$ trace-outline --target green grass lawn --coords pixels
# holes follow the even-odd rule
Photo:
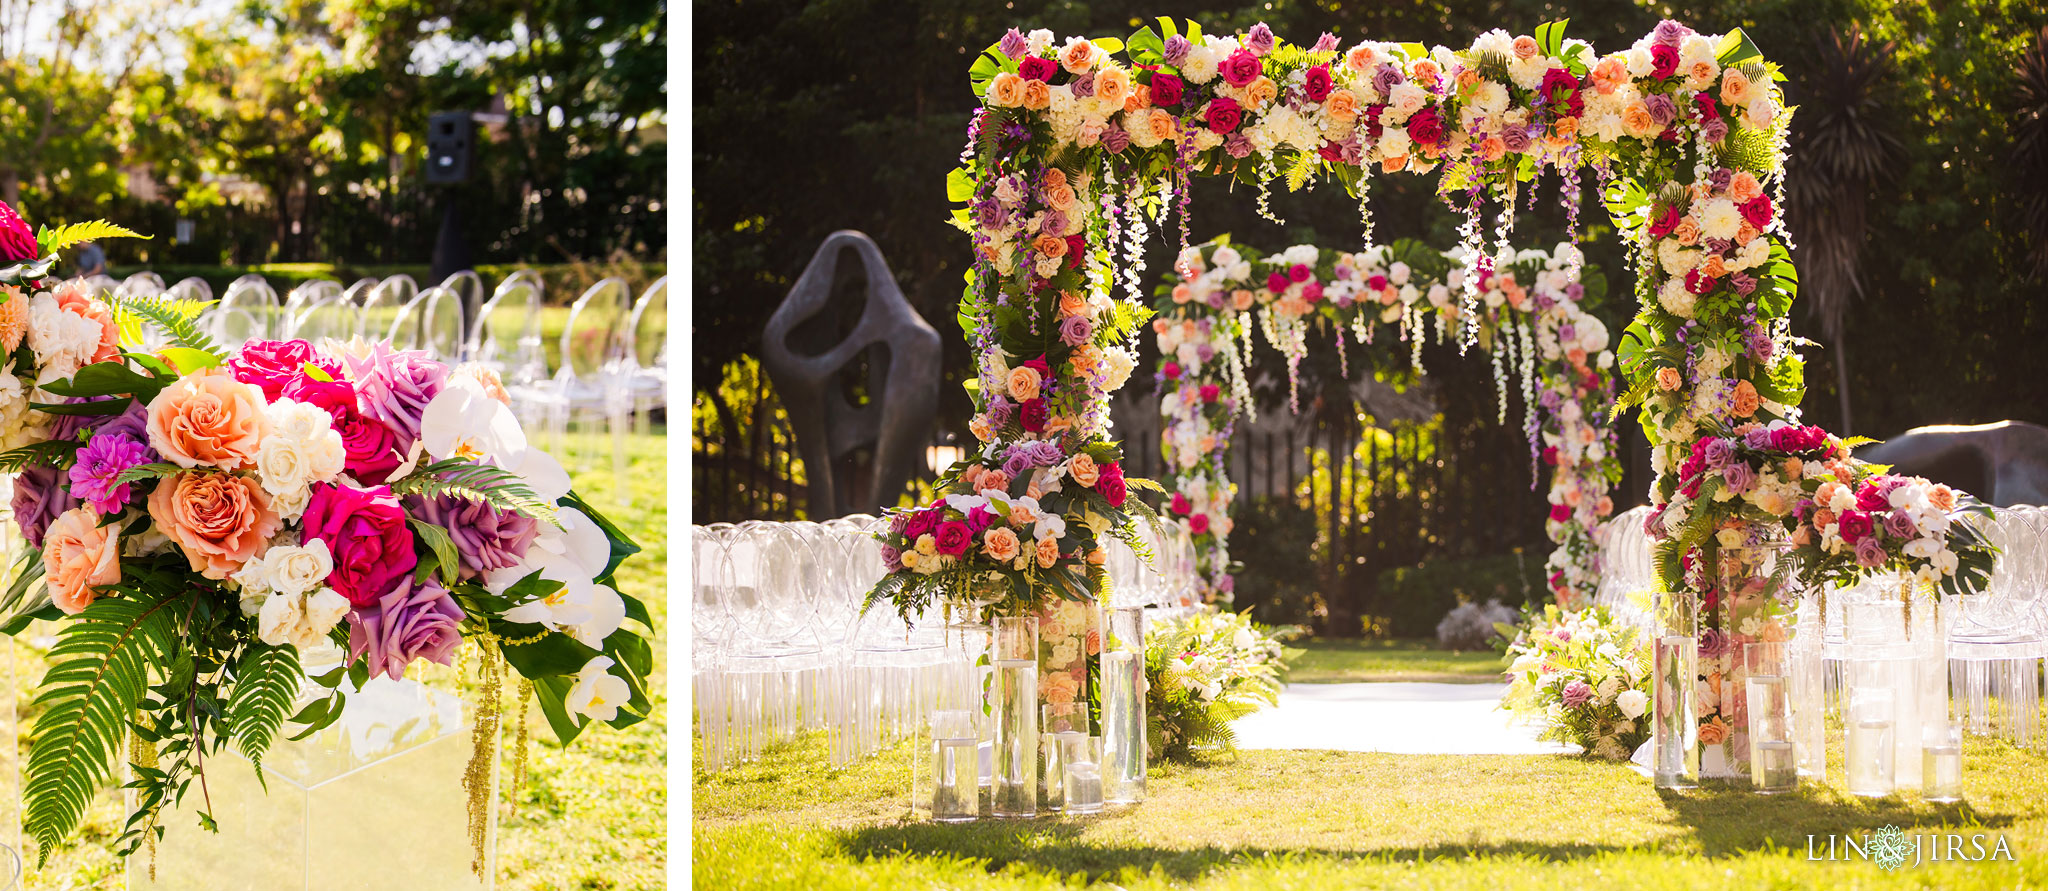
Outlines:
[[[497,888],[517,891],[551,889],[654,889],[666,886],[667,701],[666,692],[667,581],[666,576],[667,439],[657,428],[656,435],[629,437],[631,506],[619,507],[609,465],[572,473],[577,493],[616,522],[646,550],[620,568],[620,588],[645,602],[655,623],[655,668],[649,677],[652,717],[622,732],[602,727],[587,731],[565,749],[544,728],[533,737],[526,787],[512,791],[511,736],[500,764],[501,799]],[[73,844],[54,853],[47,867],[28,876],[28,888],[122,888],[121,865],[110,848],[127,815],[110,789],[95,802]],[[45,666],[22,646],[17,671],[24,685],[39,681]],[[180,835],[204,831],[182,820],[170,826],[164,845],[175,845]]]
[[[1288,683],[1413,682],[1483,683],[1500,681],[1504,665],[1499,654],[1493,651],[1456,651],[1437,649],[1431,640],[1369,640],[1316,638],[1288,643],[1289,647],[1306,651],[1292,662],[1287,678]]]
[[[904,820],[909,754],[907,746],[840,771],[826,769],[821,735],[773,749],[762,762],[695,778],[692,841],[694,883],[714,888],[1049,888],[1100,882],[1126,888],[1313,888],[1416,887],[1491,889],[1582,888],[2016,888],[2048,885],[2048,760],[2001,744],[1972,740],[1966,750],[1967,804],[1938,806],[1895,798],[1867,800],[1811,783],[1792,795],[1764,796],[1730,787],[1663,793],[1625,766],[1568,756],[1432,756],[1300,751],[1249,751],[1194,765],[1154,765],[1146,804],[1093,817],[942,825]],[[1934,863],[1885,872],[1869,862],[1807,862],[1807,836],[1862,835],[1890,824],[1911,832],[2003,833],[2018,862]]]

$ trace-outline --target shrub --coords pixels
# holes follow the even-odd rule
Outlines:
[[[1474,602],[1465,602],[1454,608],[1441,619],[1436,627],[1436,634],[1440,647],[1457,650],[1477,650],[1489,648],[1494,640],[1504,638],[1495,624],[1513,625],[1521,618],[1518,611],[1501,603],[1499,599],[1490,599],[1484,605]]]

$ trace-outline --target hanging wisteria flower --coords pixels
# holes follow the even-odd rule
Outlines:
[[[72,494],[103,514],[111,514],[125,506],[131,499],[133,484],[117,481],[121,473],[150,462],[156,457],[149,447],[124,433],[96,435],[79,451],[75,462],[68,472],[72,487]]]

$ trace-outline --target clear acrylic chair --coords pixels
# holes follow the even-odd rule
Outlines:
[[[2043,597],[2043,585],[2048,582],[2048,551],[2042,547],[2048,536],[2048,515],[2032,505],[1994,509],[1994,516],[1979,527],[2000,552],[1986,591],[1960,598],[1954,607],[1958,612],[1948,638],[1952,697],[1955,709],[1970,731],[1981,735],[1997,734],[2023,747],[2044,743],[2038,724],[2040,700],[2039,678],[2048,647],[2048,597]]]
[[[413,279],[406,275],[400,274],[379,281],[362,291],[362,329],[364,338],[379,338],[387,336],[397,322],[402,310],[417,297],[419,290]]]
[[[114,290],[113,294],[118,300],[134,297],[152,297],[160,295],[166,290],[165,284],[160,276],[153,272],[145,271],[134,274],[123,280]]]
[[[503,280],[472,317],[464,343],[463,360],[479,363],[497,372],[508,386],[546,379],[546,358],[542,340],[542,303],[544,285],[536,271],[522,268]]]
[[[455,295],[458,319],[458,324],[475,318],[487,295],[482,278],[473,270],[460,270],[450,275],[438,286]],[[452,352],[445,361],[456,361]]]
[[[208,331],[222,347],[232,351],[249,341],[273,339],[283,331],[282,309],[276,292],[261,276],[252,274],[240,277],[230,284],[210,318],[212,327]]]
[[[652,411],[666,408],[667,379],[666,276],[658,279],[645,290],[634,306],[627,330],[629,349],[626,353],[627,368],[625,381],[632,404],[634,431],[641,435],[652,434]]]
[[[624,384],[624,326],[628,318],[630,294],[623,279],[607,278],[589,287],[572,306],[560,340],[560,365],[554,377],[551,428],[563,430],[569,439],[568,458],[576,468],[587,468],[600,449],[604,428],[610,427],[615,469],[624,449],[624,426],[630,401]],[[619,492],[626,492],[621,474]]]
[[[454,292],[437,285],[420,293],[400,310],[387,333],[387,340],[395,350],[420,350],[443,362],[454,362],[459,353],[462,334],[460,297]]]
[[[326,342],[347,342],[361,333],[361,308],[349,301],[338,289],[333,293],[319,297],[296,312],[289,336],[318,344]]]
[[[340,283],[330,280],[308,280],[295,287],[286,295],[283,305],[283,328],[278,333],[280,338],[286,339],[297,338],[310,339],[300,332],[305,314],[310,307],[319,302],[338,300],[342,290]]]

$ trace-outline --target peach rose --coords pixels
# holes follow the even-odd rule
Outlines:
[[[1100,566],[1106,564],[1107,555],[1105,550],[1101,548],[1097,548],[1090,551],[1087,556],[1087,562],[1092,565]]]
[[[992,442],[994,432],[984,416],[977,415],[970,420],[969,428],[971,434],[975,436],[978,441],[985,443]]]
[[[1691,246],[1696,245],[1701,237],[1701,233],[1698,223],[1690,217],[1684,217],[1672,231],[1672,237],[1678,240],[1682,245]]]
[[[1595,512],[1597,516],[1604,517],[1611,515],[1615,504],[1610,496],[1602,496],[1596,503]]]
[[[1513,52],[1517,59],[1525,60],[1536,56],[1540,50],[1539,46],[1533,37],[1526,35],[1515,37],[1512,46]]]
[[[1004,72],[999,74],[992,80],[987,94],[989,103],[997,107],[1017,107],[1023,103],[1026,80],[1014,73]]]
[[[148,499],[149,514],[161,530],[182,549],[194,570],[211,579],[224,579],[243,566],[278,530],[281,520],[271,506],[271,500],[253,478],[210,472],[182,472],[160,482]]]
[[[1151,109],[1144,122],[1152,138],[1162,141],[1175,137],[1176,125],[1174,116],[1162,109],[1155,108]]]
[[[1716,745],[1725,741],[1729,732],[1728,725],[1722,721],[1720,717],[1716,717],[1701,724],[1698,729],[1698,739],[1700,743],[1707,745]]]
[[[1472,68],[1460,68],[1455,80],[1460,90],[1468,90],[1476,85],[1480,81],[1480,76],[1477,70]]]
[[[1658,369],[1656,375],[1657,384],[1660,389],[1667,391],[1675,391],[1681,386],[1682,382],[1681,376],[1677,369],[1667,366]]]
[[[1340,89],[1331,92],[1326,98],[1323,105],[1324,113],[1331,121],[1343,124],[1349,124],[1355,121],[1359,113],[1359,103],[1355,94],[1348,90]]]
[[[1709,254],[1699,266],[1701,273],[1717,279],[1727,274],[1725,263],[1720,254]]]
[[[1720,89],[1720,97],[1722,104],[1730,106],[1746,105],[1751,93],[1752,83],[1738,68],[1728,68],[1722,74]]]
[[[1063,212],[1071,210],[1076,200],[1076,196],[1071,186],[1064,183],[1056,185],[1049,185],[1044,191],[1045,200],[1052,207]]]
[[[1069,358],[1069,365],[1077,375],[1087,375],[1093,373],[1102,360],[1099,350],[1092,344],[1083,344],[1076,348]]]
[[[1152,107],[1152,93],[1148,84],[1136,84],[1131,86],[1128,94],[1123,103],[1123,110],[1127,112]]]
[[[1410,73],[1413,80],[1420,86],[1433,89],[1437,86],[1441,75],[1441,70],[1437,63],[1428,59],[1423,59],[1412,64]]]
[[[1253,81],[1243,89],[1247,100],[1246,105],[1250,108],[1257,108],[1262,107],[1271,102],[1277,97],[1278,91],[1277,83],[1267,77],[1261,76]]]
[[[17,287],[11,286],[0,286],[0,348],[4,348],[4,352],[11,354],[18,348],[28,329],[28,298]]]
[[[474,380],[482,389],[486,396],[507,406],[512,406],[509,394],[504,387],[500,373],[486,366],[475,363],[465,363],[456,367],[452,373]]]
[[[1059,302],[1059,313],[1062,318],[1087,314],[1089,307],[1086,298],[1072,292],[1062,292]]]
[[[1619,55],[1603,58],[1593,71],[1593,83],[1600,95],[1609,95],[1620,85],[1628,80],[1627,65],[1625,60]]]
[[[974,491],[980,488],[979,483],[984,474],[988,472],[987,468],[980,464],[970,464],[959,473],[958,478],[961,482],[968,486],[970,491]]]
[[[1057,542],[1053,539],[1047,538],[1036,541],[1035,554],[1038,563],[1041,568],[1051,568],[1059,558],[1059,552]]]
[[[1050,98],[1050,88],[1044,81],[1034,80],[1028,80],[1023,86],[1021,103],[1024,108],[1032,110],[1042,110],[1049,106]]]
[[[1552,123],[1552,132],[1559,140],[1570,140],[1576,137],[1579,126],[1579,117],[1562,116],[1555,119]]]
[[[1478,145],[1478,152],[1481,160],[1488,162],[1497,161],[1506,154],[1506,147],[1503,139],[1498,136],[1488,136]]]
[[[1360,44],[1347,51],[1345,58],[1345,65],[1355,72],[1366,72],[1375,69],[1379,61],[1378,50],[1369,44]]]
[[[1752,129],[1765,129],[1770,127],[1775,115],[1775,110],[1772,102],[1766,97],[1758,96],[1755,100],[1746,105],[1742,116],[1743,124]]]
[[[1015,559],[1021,551],[1021,543],[1015,532],[1008,527],[998,526],[989,530],[983,537],[983,551],[992,559],[999,562],[1008,562]]]
[[[1065,256],[1068,250],[1068,246],[1065,239],[1053,234],[1041,234],[1032,240],[1032,248],[1042,256],[1056,258]]]
[[[1928,496],[1930,504],[1941,511],[1950,511],[1954,509],[1956,503],[1954,490],[1944,484],[1937,484],[1930,489]]]
[[[42,557],[51,599],[66,614],[77,615],[97,598],[92,587],[116,583],[120,579],[118,525],[100,526],[98,513],[88,506],[80,506],[63,513],[49,526],[45,534]]]
[[[1803,475],[1803,462],[1798,457],[1789,457],[1782,463],[1782,473],[1787,479],[1794,480],[1800,479]]]
[[[1761,184],[1753,174],[1747,171],[1737,171],[1731,178],[1728,188],[1730,200],[1739,205],[1746,203],[1762,194]]]
[[[1717,73],[1717,63],[1708,59],[1702,59],[1694,62],[1688,69],[1688,76],[1691,84],[1696,89],[1702,89],[1713,82]]]
[[[1077,483],[1084,487],[1093,488],[1098,480],[1099,470],[1093,458],[1084,452],[1075,454],[1069,461],[1068,468],[1070,477]]]
[[[1008,514],[1007,519],[1011,526],[1020,528],[1033,525],[1036,521],[1036,515],[1031,508],[1020,503],[1011,504]]]
[[[1732,410],[1737,417],[1748,417],[1753,416],[1759,406],[1760,398],[1753,384],[1745,379],[1737,383],[1731,396]]]
[[[208,466],[229,470],[253,468],[260,438],[268,432],[263,391],[256,387],[236,380],[225,368],[217,367],[195,371],[167,387],[151,400],[147,412],[147,433],[150,445],[168,460],[184,468]]]
[[[1040,176],[1041,187],[1048,189],[1069,185],[1069,180],[1063,169],[1056,167],[1048,167]]]
[[[1191,301],[1193,298],[1192,290],[1188,284],[1181,283],[1174,286],[1171,292],[1171,299],[1176,304],[1185,304]]]
[[[1745,246],[1760,234],[1756,227],[1746,220],[1739,226],[1734,240],[1737,245]]]
[[[1790,535],[1789,540],[1792,545],[1796,547],[1803,547],[1809,545],[1812,539],[1812,535],[1808,526],[1801,525]]]
[[[1097,74],[1094,83],[1094,92],[1097,99],[1118,106],[1123,105],[1131,90],[1131,81],[1128,73],[1120,68],[1109,68]]]
[[[1060,54],[1061,65],[1069,72],[1076,75],[1084,73],[1092,67],[1097,57],[1097,48],[1088,40],[1076,37],[1063,48]]]
[[[1381,164],[1383,172],[1394,172],[1402,170],[1406,168],[1408,163],[1408,156],[1382,158]]]
[[[977,484],[979,490],[996,490],[1006,492],[1013,481],[1011,475],[1001,470],[990,470],[982,474]]]
[[[1023,401],[1038,398],[1042,382],[1040,372],[1035,368],[1027,366],[1018,366],[1010,370],[1007,379],[1007,384],[1011,397],[1019,401]]]
[[[1630,135],[1640,137],[1652,136],[1662,131],[1654,117],[1641,100],[1637,100],[1629,104],[1623,111],[1623,125]]]
[[[1253,305],[1255,298],[1252,292],[1246,289],[1238,289],[1232,292],[1233,307],[1239,311],[1246,311]]]

